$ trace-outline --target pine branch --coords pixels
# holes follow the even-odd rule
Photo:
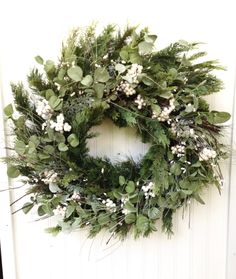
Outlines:
[[[15,106],[17,111],[21,112],[24,115],[28,114],[25,112],[27,111],[33,111],[32,106],[30,103],[29,98],[29,94],[24,88],[23,84],[21,83],[15,84],[11,83],[11,87],[13,94]]]

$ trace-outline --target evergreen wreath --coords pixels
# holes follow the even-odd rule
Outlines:
[[[10,122],[15,137],[14,152],[4,160],[8,165],[8,176],[13,179],[20,175],[28,187],[26,192],[31,198],[21,209],[26,213],[36,206],[40,218],[59,215],[57,226],[47,230],[55,234],[61,231],[69,231],[85,227],[89,229],[89,236],[93,237],[103,229],[107,229],[113,236],[119,236],[122,240],[131,230],[135,237],[146,236],[157,230],[156,221],[161,218],[163,231],[172,234],[172,215],[178,208],[187,206],[191,199],[204,203],[200,196],[202,190],[210,185],[215,185],[220,191],[222,182],[219,160],[227,157],[227,148],[220,141],[223,128],[222,124],[230,118],[230,114],[226,112],[211,111],[204,96],[220,91],[223,83],[211,72],[222,68],[217,61],[205,61],[197,60],[207,53],[196,51],[199,44],[180,41],[158,51],[153,48],[157,37],[149,33],[147,28],[138,32],[136,27],[127,27],[123,32],[117,31],[115,25],[109,25],[97,36],[95,26],[73,31],[64,45],[59,62],[55,63],[50,60],[44,61],[40,56],[34,57],[43,70],[33,69],[28,76],[29,91],[20,83],[11,85],[14,98],[14,105],[10,104],[3,111]],[[125,161],[113,163],[108,159],[90,156],[87,144],[89,138],[96,136],[91,130],[93,126],[101,124],[106,117],[119,127],[131,127],[136,130],[142,141],[149,144],[149,149],[139,163],[130,158]],[[14,110],[18,111],[19,116],[15,117]]]

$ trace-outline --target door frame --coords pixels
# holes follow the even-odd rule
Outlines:
[[[225,279],[234,279],[236,275],[236,189],[235,185],[236,179],[236,158],[235,154],[236,146],[236,92],[236,62],[235,66],[234,75],[235,73],[234,82],[233,102],[232,111],[231,137],[230,146],[230,158],[229,179],[228,199],[227,230],[227,237],[226,242],[227,240],[226,250],[227,248],[226,255],[226,272]]]
[[[10,182],[7,176],[7,168],[5,164],[0,161],[0,169],[1,171],[0,180],[0,233],[1,249],[2,257],[3,279],[16,279],[16,265],[14,243],[14,239],[13,230],[14,232],[12,213],[10,203],[11,205],[11,199]],[[5,157],[6,155],[6,150],[5,148],[6,144],[6,140],[5,125],[3,111],[4,103],[4,99],[3,92],[4,92],[2,76],[2,70],[0,65],[0,158]]]

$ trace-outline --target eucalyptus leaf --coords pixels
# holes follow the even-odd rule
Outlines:
[[[66,74],[66,70],[62,68],[61,68],[58,73],[58,77],[59,81],[64,81],[64,78]]]
[[[119,72],[120,73],[122,73],[126,71],[126,68],[123,64],[119,63],[115,65],[115,70]]]
[[[150,43],[154,43],[156,41],[157,37],[157,35],[153,35],[147,34],[149,35],[146,34],[144,38],[146,42]]]
[[[119,183],[122,187],[124,185],[126,181],[124,177],[125,176],[119,176]]]
[[[11,117],[14,111],[13,112],[13,108],[12,104],[7,105],[4,109],[4,112],[5,116],[10,117]]]
[[[64,143],[59,143],[58,146],[59,151],[64,152],[68,150],[69,149],[67,145]]]
[[[153,208],[148,209],[148,217],[151,219],[157,219],[161,217],[161,211],[157,208],[155,207],[151,207]]]
[[[181,168],[179,164],[177,163],[173,163],[170,168],[170,172],[177,176],[181,174],[182,170],[181,172]]]
[[[91,75],[87,75],[82,79],[81,84],[83,84],[85,86],[90,87],[92,85],[93,81],[93,79]]]
[[[26,146],[24,142],[19,140],[19,142],[18,140],[15,144],[15,151],[20,155],[21,155],[25,154],[26,150]]]
[[[9,178],[15,178],[19,176],[20,175],[20,171],[14,166],[8,165],[7,170],[7,174]]]
[[[52,96],[55,96],[56,98],[54,91],[51,89],[47,89],[45,93],[45,96],[48,101]]]
[[[135,190],[135,183],[133,181],[129,181],[127,184],[126,188],[125,189],[128,194],[129,192],[129,194],[134,192]]]
[[[112,192],[113,196],[117,199],[121,199],[122,197],[122,193],[116,189],[115,188]]]
[[[110,78],[110,76],[107,70],[105,69],[107,68],[101,67],[100,68],[96,68],[96,69],[94,73],[94,78],[97,82],[101,82],[103,83],[107,82]]]
[[[46,232],[49,233],[54,236],[57,236],[61,230],[60,226],[55,226],[57,227],[50,227],[45,229]]]
[[[68,232],[67,233],[71,231],[71,222],[58,221],[58,225],[60,226],[62,231],[64,232]]]
[[[101,213],[98,217],[98,223],[101,225],[107,225],[109,223],[110,219],[109,215],[106,213]]]
[[[155,84],[149,76],[145,74],[141,74],[140,77],[141,75],[141,80],[144,84],[148,86],[153,87]]]
[[[126,224],[130,224],[135,223],[136,219],[136,215],[134,213],[130,213],[126,215],[125,218],[125,222]]]
[[[49,183],[49,189],[52,193],[56,193],[61,192],[61,190],[57,184],[55,183]]]
[[[121,50],[119,54],[122,60],[127,61],[128,61],[129,57],[129,53],[125,50]]]
[[[36,147],[34,143],[33,142],[29,142],[28,146],[27,151],[28,154],[32,154],[36,152]]]
[[[62,133],[58,132],[55,132],[57,133],[53,133],[53,140],[54,140],[59,143],[65,143],[65,137]]]
[[[74,66],[70,68],[67,71],[68,76],[73,80],[76,82],[77,82],[81,81],[83,76],[83,72],[81,68],[78,66]]]
[[[137,216],[136,226],[139,232],[145,233],[149,228],[149,219],[145,216],[141,214]]]
[[[50,145],[46,145],[45,147],[44,145],[44,152],[49,153],[47,154],[52,154],[56,151],[55,150],[54,146]]]
[[[42,216],[46,214],[46,212],[44,210],[42,204],[40,207],[39,205],[37,212],[39,216]]]
[[[205,203],[202,198],[201,198],[199,194],[194,194],[194,196],[193,196],[195,200],[204,205]]]
[[[130,58],[130,62],[134,64],[137,63],[138,64],[142,64],[142,57],[138,54],[140,53],[134,52],[133,52],[129,54]]]
[[[141,42],[138,44],[139,54],[142,55],[150,54],[152,52],[153,48],[153,43],[148,42],[144,41],[142,42]]]
[[[35,56],[35,61],[39,64],[43,65],[44,63],[44,61],[42,57],[38,55],[39,56]]]
[[[44,68],[46,72],[46,73],[50,74],[50,73],[54,72],[55,68],[55,65],[53,61],[51,60],[47,60],[44,66]]]
[[[44,153],[38,153],[39,159],[42,160],[47,160],[51,158],[52,157],[48,154]]]
[[[55,110],[59,108],[61,104],[62,100],[56,96],[54,95],[52,95],[49,100],[49,104],[51,108]]]
[[[53,215],[53,211],[51,207],[50,202],[47,201],[47,202],[42,205],[42,208],[45,213],[50,216]]]
[[[67,139],[67,140],[72,147],[77,147],[79,145],[79,141],[78,137],[74,134],[70,134]]]
[[[124,208],[128,210],[130,212],[137,212],[137,208],[129,201],[127,201],[124,206]]]
[[[132,76],[127,74],[128,75],[123,76],[123,80],[129,81],[127,82],[131,84],[133,83],[133,77]]]
[[[175,78],[177,76],[178,72],[175,68],[171,68],[168,72],[169,75],[173,78]]]
[[[35,135],[31,135],[33,136],[30,136],[29,140],[34,143],[35,146],[37,147],[38,146],[40,142],[39,138]]]
[[[76,230],[76,229],[80,228],[82,223],[83,223],[82,220],[82,218],[78,217],[80,218],[74,218],[75,221],[72,223],[72,228]]]
[[[65,217],[68,218],[73,214],[76,208],[74,205],[69,205],[66,210],[66,212]]]
[[[161,113],[161,107],[159,105],[153,104],[151,106],[153,113],[154,111],[157,116]]]
[[[28,202],[26,203],[22,206],[22,211],[26,214],[33,208],[34,204],[35,203]]]
[[[104,93],[105,85],[100,83],[98,83],[94,85],[94,89],[98,98],[101,99],[102,99]]]
[[[165,99],[169,99],[173,97],[173,96],[172,92],[168,91],[167,91],[160,93],[160,97],[164,98]]]
[[[220,112],[212,111],[211,113],[213,116],[212,123],[215,124],[220,124],[225,122],[229,120],[231,116],[228,112]]]

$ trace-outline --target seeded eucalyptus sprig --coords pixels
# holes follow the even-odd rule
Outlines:
[[[213,70],[223,69],[216,61],[197,61],[206,53],[197,51],[198,43],[177,42],[159,51],[154,50],[157,36],[150,34],[147,28],[138,32],[135,27],[127,27],[123,32],[117,31],[115,26],[109,25],[97,36],[94,26],[73,31],[63,46],[59,62],[45,61],[39,56],[34,57],[40,65],[38,69],[34,69],[28,74],[29,92],[21,83],[12,85],[14,105],[10,104],[4,109],[5,115],[13,127],[15,137],[14,148],[15,152],[4,160],[8,165],[8,174],[11,179],[22,175],[28,184],[29,201],[21,208],[26,214],[32,207],[37,207],[38,215],[43,217],[60,216],[57,226],[48,230],[55,234],[61,231],[69,231],[85,227],[89,230],[90,236],[94,236],[103,229],[107,229],[113,236],[118,236],[123,239],[131,230],[135,237],[147,236],[156,229],[156,220],[161,219],[163,223],[163,230],[168,233],[172,233],[172,216],[174,212],[194,199],[202,203],[201,194],[202,190],[210,185],[216,185],[220,191],[222,184],[222,176],[219,165],[219,160],[227,156],[226,148],[221,142],[223,124],[231,117],[227,112],[211,111],[204,96],[220,91],[223,83],[213,74]],[[136,163],[132,158],[114,164],[107,158],[95,158],[90,155],[87,143],[89,138],[96,136],[91,130],[92,126],[100,125],[105,118],[110,118],[118,127],[131,127],[136,130],[142,141],[149,144],[150,148],[142,159]],[[15,110],[21,115],[15,119],[13,114]]]

